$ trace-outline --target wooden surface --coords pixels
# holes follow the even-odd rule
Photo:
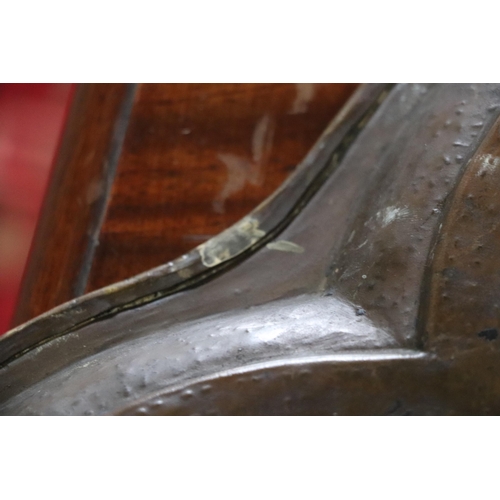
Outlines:
[[[34,317],[82,293],[86,282],[85,267],[92,253],[93,243],[106,200],[106,182],[113,170],[113,158],[114,136],[121,109],[127,97],[127,86],[122,84],[104,85],[80,85],[76,93],[60,149],[33,242],[24,277],[13,323],[17,325]]]
[[[228,227],[244,216],[277,188],[294,169],[354,89],[356,85],[230,84],[190,85],[169,84],[165,85],[143,85],[139,87],[113,190],[87,287],[88,292],[174,259]]]
[[[68,300],[164,263],[186,252],[236,222],[274,191],[295,168],[333,117],[356,88],[356,84],[141,84],[132,92],[129,85],[81,85],[77,93],[29,261],[14,323],[19,324]]]

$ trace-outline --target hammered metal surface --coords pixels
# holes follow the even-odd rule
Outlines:
[[[2,367],[1,414],[387,414],[500,414],[500,352],[498,344],[500,275],[499,204],[497,193],[500,159],[500,85],[459,85],[396,85],[339,159],[332,148],[330,162],[337,162],[316,193],[272,240],[273,244],[256,248],[220,273],[191,288],[83,325],[22,354]]]

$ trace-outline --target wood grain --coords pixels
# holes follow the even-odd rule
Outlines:
[[[139,86],[117,173],[86,290],[91,291],[164,263],[181,255],[239,220],[275,190],[295,168],[336,113],[355,89],[356,84],[160,84]]]
[[[93,84],[78,86],[67,123],[32,246],[25,273],[13,323],[17,325],[83,293],[100,223],[119,153],[120,135],[126,129],[120,130],[120,118],[123,122],[123,109],[131,99],[129,86],[122,84]]]
[[[175,258],[228,227],[248,213],[277,188],[294,169],[358,85],[354,84],[141,84],[137,88],[121,84],[91,84],[78,87],[33,243],[13,324],[17,325],[82,294],[127,278]]]

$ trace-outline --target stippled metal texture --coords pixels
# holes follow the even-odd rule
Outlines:
[[[168,288],[168,266],[67,305],[10,333],[0,344],[0,414],[500,414],[500,352],[498,334],[500,326],[500,219],[498,195],[500,156],[500,85],[421,85],[385,87],[363,87],[315,147],[297,174],[267,203],[216,240],[173,264],[178,288]]]

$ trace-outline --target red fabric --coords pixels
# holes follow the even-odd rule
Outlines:
[[[5,332],[9,327],[33,235],[48,181],[50,171],[59,141],[72,91],[72,84],[0,84],[0,334]]]

